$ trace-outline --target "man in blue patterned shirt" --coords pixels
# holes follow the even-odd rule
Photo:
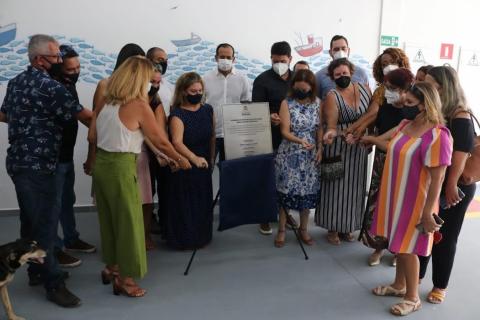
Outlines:
[[[90,121],[91,111],[82,107],[73,97],[64,86],[50,77],[49,72],[55,65],[62,62],[58,42],[48,35],[34,35],[30,40],[28,47],[28,56],[31,64],[28,69],[9,81],[5,98],[0,109],[0,119],[8,122],[8,138],[10,146],[7,151],[6,163],[7,171],[14,184],[20,209],[21,237],[37,241],[41,247],[47,251],[47,256],[43,265],[31,264],[28,269],[31,284],[43,282],[47,293],[47,298],[58,305],[65,307],[77,306],[82,302],[64,286],[64,274],[58,267],[53,251],[58,222],[58,210],[54,210],[56,194],[55,172],[59,155],[59,150],[62,139],[62,129],[65,123],[74,118],[86,123]]]

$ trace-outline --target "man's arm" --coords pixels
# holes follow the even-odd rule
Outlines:
[[[7,123],[7,119],[6,114],[0,111],[0,122],[4,122]]]
[[[254,81],[253,85],[252,96],[252,102],[268,102],[267,96],[265,88],[260,82],[258,76]]]

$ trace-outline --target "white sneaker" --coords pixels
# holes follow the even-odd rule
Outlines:
[[[261,234],[264,235],[270,235],[274,232],[273,231],[269,224],[261,224],[258,229]],[[261,227],[264,226],[268,226],[268,229],[264,228]]]

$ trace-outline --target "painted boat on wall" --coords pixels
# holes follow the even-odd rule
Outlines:
[[[307,38],[307,44],[303,44],[295,47],[295,51],[301,56],[304,57],[310,57],[317,54],[322,52],[323,48],[323,38],[319,37],[316,38],[312,35],[308,35]]]
[[[177,40],[171,40],[172,43],[177,47],[183,47],[193,45],[199,43],[202,39],[197,35],[193,33],[191,33],[191,37],[189,39]]]
[[[7,44],[15,39],[16,35],[16,25],[17,24],[13,23],[0,28],[0,46]]]

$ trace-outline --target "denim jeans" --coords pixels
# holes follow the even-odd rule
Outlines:
[[[58,217],[58,211],[54,210],[55,205],[56,193],[55,175],[51,173],[40,173],[29,170],[15,172],[11,177],[15,187],[18,202],[20,210],[21,231],[21,237],[30,240],[34,240],[45,250],[47,254],[43,264],[30,264],[28,270],[29,274],[34,275],[39,275],[44,282],[44,285],[47,290],[55,288],[63,281],[57,261],[53,253],[55,238],[57,233]]]
[[[56,191],[57,189],[56,202],[55,207],[59,215],[59,223],[61,224],[63,233],[63,241],[58,235],[58,230],[57,233],[55,244],[56,249],[61,249],[64,245],[68,246],[74,243],[79,238],[79,234],[76,228],[76,223],[73,206],[76,200],[74,189],[75,179],[74,162],[66,162],[64,163],[58,163],[55,175]]]

